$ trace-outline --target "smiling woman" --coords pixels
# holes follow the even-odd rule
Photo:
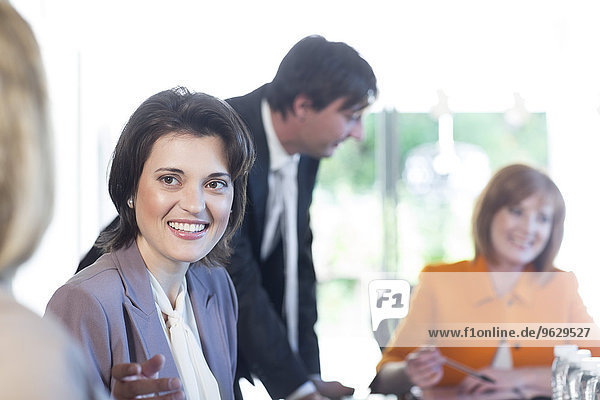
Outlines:
[[[453,324],[491,328],[506,324],[523,324],[565,323],[592,326],[593,322],[577,292],[577,282],[573,274],[557,270],[553,264],[563,237],[565,206],[562,195],[552,180],[542,172],[525,165],[515,164],[503,168],[494,175],[478,199],[473,214],[473,237],[475,244],[475,259],[466,261],[425,267],[411,301],[408,316],[397,329],[378,366],[379,372],[372,389],[380,393],[403,393],[413,385],[427,388],[439,385],[459,385],[460,390],[477,395],[486,391],[516,390],[548,395],[550,391],[550,368],[553,358],[552,346],[561,341],[535,343],[518,337],[498,336],[486,342],[467,336],[447,341],[433,339],[425,334],[430,329]],[[481,382],[453,369],[445,368],[446,359],[456,359],[492,379],[495,383]],[[581,346],[594,342],[580,342]]]
[[[58,316],[82,342],[90,360],[97,368],[97,378],[118,398],[169,393],[174,399],[181,395],[180,385],[187,399],[233,399],[233,378],[236,366],[236,336],[237,300],[229,277],[221,265],[229,255],[229,241],[242,220],[245,201],[245,181],[254,157],[252,144],[245,126],[229,105],[211,96],[178,88],[153,95],[136,110],[125,127],[114,152],[109,181],[109,192],[120,217],[113,229],[105,232],[98,241],[108,253],[57,290],[48,305],[47,312]],[[150,378],[158,370],[158,378]]]
[[[476,257],[484,257],[494,270],[521,271],[526,264],[531,263],[535,271],[550,271],[563,239],[565,212],[565,204],[561,193],[552,180],[540,171],[524,165],[516,164],[503,168],[497,172],[480,195],[473,214],[473,235]],[[515,258],[511,265],[502,265],[505,261]]]
[[[174,285],[170,288],[173,299],[178,292],[181,272],[185,273],[189,264],[203,258],[212,250],[222,237],[227,227],[232,205],[234,192],[225,157],[223,141],[220,137],[198,137],[186,134],[169,134],[158,139],[155,143],[149,157],[144,166],[136,194],[130,207],[135,209],[136,220],[140,233],[136,239],[136,243],[148,268],[155,277],[171,274],[175,276]]]

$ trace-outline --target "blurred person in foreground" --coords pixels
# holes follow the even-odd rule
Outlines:
[[[239,299],[239,353],[237,379],[258,377],[272,398],[292,400],[318,399],[322,396],[334,398],[352,394],[354,390],[335,381],[322,381],[317,337],[314,327],[317,319],[316,280],[312,254],[312,235],[309,212],[320,159],[331,156],[342,142],[349,138],[363,140],[362,114],[377,96],[376,78],[370,65],[349,44],[329,41],[317,35],[306,37],[294,45],[283,59],[273,80],[248,94],[227,100],[246,122],[256,146],[256,162],[248,178],[248,207],[242,227],[232,240],[233,253],[228,268]],[[102,251],[97,245],[81,260],[80,269],[94,261]],[[242,398],[239,389],[235,397]]]
[[[246,179],[254,158],[253,144],[243,122],[227,103],[203,93],[192,93],[183,87],[156,93],[142,103],[132,115],[122,132],[113,154],[109,178],[109,193],[121,219],[114,229],[104,232],[100,241],[106,253],[92,265],[74,276],[56,291],[48,303],[46,314],[58,317],[82,344],[88,359],[95,366],[97,382],[119,396],[170,399],[205,400],[232,400],[237,356],[237,301],[233,285],[223,266],[229,259],[231,237],[242,221],[246,199]]]
[[[501,169],[491,179],[481,194],[474,209],[472,229],[475,246],[475,259],[451,264],[431,265],[423,269],[406,318],[401,322],[383,354],[372,388],[375,393],[405,393],[414,385],[424,388],[447,385],[458,385],[459,392],[476,396],[491,392],[517,393],[550,394],[551,366],[553,359],[553,345],[565,343],[561,341],[526,342],[524,338],[494,338],[487,341],[470,337],[437,342],[426,335],[427,329],[459,326],[485,328],[501,328],[503,323],[516,323],[534,326],[546,323],[567,323],[594,324],[578,293],[578,286],[574,274],[556,269],[553,265],[563,237],[565,206],[561,192],[547,175],[526,165],[514,164]],[[481,381],[444,365],[446,357],[457,361],[491,378],[495,383]]]
[[[13,400],[24,399],[107,399],[103,391],[94,388],[83,355],[59,324],[51,320],[44,320],[18,303],[10,292],[10,280],[20,265],[29,258],[37,246],[51,219],[53,204],[53,162],[45,75],[37,42],[29,26],[7,2],[0,1],[0,368],[0,397]]]

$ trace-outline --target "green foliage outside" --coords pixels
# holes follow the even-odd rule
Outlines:
[[[502,113],[456,113],[454,117],[454,141],[479,145],[489,157],[492,171],[512,162],[525,162],[544,168],[547,164],[547,142],[545,113],[532,113],[526,124],[516,130],[505,124]],[[334,194],[341,185],[357,194],[373,190],[376,182],[376,145],[378,124],[380,113],[367,115],[364,122],[365,132],[365,139],[361,142],[350,140],[339,147],[334,156],[323,160],[320,167],[318,185]],[[438,136],[437,122],[425,113],[404,113],[398,115],[399,149],[399,163],[401,172],[408,153],[417,146],[428,143],[436,143]]]
[[[374,186],[376,179],[375,150],[377,114],[368,114],[364,120],[365,138],[361,143],[354,140],[348,140],[339,146],[334,156],[322,160],[320,166],[318,180],[318,187],[323,189],[335,196],[341,188],[344,193],[350,191],[354,193],[363,193],[375,190]]]
[[[473,252],[470,230],[471,213],[474,198],[456,200],[445,202],[436,202],[410,192],[403,181],[399,181],[400,202],[404,204],[405,216],[410,213],[415,223],[402,226],[402,217],[399,222],[399,260],[398,271],[404,276],[414,281],[423,265],[435,262],[454,261],[471,257]],[[527,122],[522,127],[515,129],[505,123],[503,113],[460,113],[454,115],[454,142],[470,143],[479,146],[488,157],[491,173],[510,163],[521,162],[543,168],[547,166],[547,134],[545,114],[531,114]],[[402,167],[408,154],[415,146],[425,143],[431,143],[437,141],[437,124],[426,114],[401,115],[399,123],[403,147],[400,151],[404,158],[400,160]],[[426,135],[419,133],[427,129]],[[456,205],[456,201],[463,202]]]
[[[533,113],[522,127],[514,129],[505,123],[503,114],[497,113],[466,113],[454,115],[454,133],[455,141],[471,143],[478,145],[485,151],[489,158],[492,172],[507,164],[515,162],[522,162],[543,168],[547,166],[548,160],[548,150],[546,117],[544,113]]]
[[[390,277],[404,278],[415,284],[419,272],[425,264],[441,261],[449,262],[471,257],[473,252],[470,234],[470,223],[473,198],[461,197],[441,201],[439,196],[419,196],[412,193],[402,179],[397,183],[398,203],[396,207],[384,207],[376,141],[381,138],[382,114],[372,114],[365,117],[365,140],[360,143],[350,140],[341,145],[334,156],[323,160],[321,164],[311,214],[314,237],[313,247],[315,264],[319,284],[317,293],[319,310],[318,334],[321,339],[330,338],[329,347],[341,346],[338,336],[361,335],[372,339],[366,290],[369,280],[380,278],[377,273],[386,270],[393,273]],[[454,115],[454,138],[456,142],[470,143],[481,147],[488,157],[491,171],[513,162],[525,162],[541,168],[548,164],[545,114],[532,114],[526,124],[518,129],[507,126],[501,113],[463,113]],[[438,123],[425,113],[404,113],[397,115],[398,149],[398,171],[401,177],[406,160],[412,150],[421,145],[436,143],[438,138]],[[390,267],[384,264],[385,243],[389,243],[398,260]],[[394,224],[397,234],[391,241],[384,238],[384,231],[394,233]],[[339,349],[344,354],[355,354],[346,348]]]
[[[322,213],[321,221],[313,221],[313,228],[320,223],[328,225],[328,237],[333,240],[326,247],[326,268],[336,276],[347,274],[355,276],[359,273],[358,269],[373,271],[382,271],[383,240],[380,233],[383,229],[383,219],[382,210],[365,209],[364,204],[381,208],[382,202],[378,175],[376,143],[381,125],[381,112],[365,116],[365,140],[360,143],[350,140],[341,145],[334,156],[322,161],[318,178],[317,191],[331,202],[330,206],[349,210],[368,222],[365,226],[377,240],[369,242],[367,236],[360,236],[361,243],[357,243],[356,227],[350,225],[356,215],[336,219],[326,218],[332,213]],[[472,200],[461,199],[463,204],[455,204],[413,194],[401,178],[397,186],[399,202],[396,214],[398,222],[398,264],[395,272],[412,280],[425,263],[461,259],[471,256],[472,250],[470,234],[470,211],[472,207]],[[521,128],[509,127],[501,113],[456,113],[454,117],[454,141],[478,145],[488,155],[491,172],[512,162],[523,162],[539,167],[546,167],[548,159],[545,113],[533,113]],[[412,150],[421,145],[435,143],[438,137],[438,123],[426,113],[403,113],[397,115],[399,170],[402,177],[404,163]],[[361,247],[365,248],[366,259],[359,261]],[[359,197],[363,199],[353,208],[351,204]],[[323,201],[315,201],[313,208],[322,206]],[[365,202],[365,197],[373,197],[373,201]]]

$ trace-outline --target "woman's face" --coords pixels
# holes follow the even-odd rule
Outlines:
[[[137,223],[140,232],[136,240],[142,256],[149,268],[187,268],[190,263],[200,260],[208,254],[221,238],[227,227],[233,199],[234,189],[227,165],[223,142],[220,138],[211,136],[199,137],[183,134],[168,134],[158,139],[154,144],[150,154],[143,168],[134,202]]]
[[[533,261],[544,249],[550,236],[552,227],[552,220],[554,211],[552,206],[540,193],[529,196],[514,206],[506,206],[500,209],[493,217],[491,227],[491,240],[497,263],[496,268],[504,270],[519,270],[525,265]]]

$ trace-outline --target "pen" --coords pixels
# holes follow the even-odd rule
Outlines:
[[[453,368],[475,378],[482,380],[489,383],[496,384],[495,380],[470,368],[451,359],[445,358],[445,364],[452,368]]]

